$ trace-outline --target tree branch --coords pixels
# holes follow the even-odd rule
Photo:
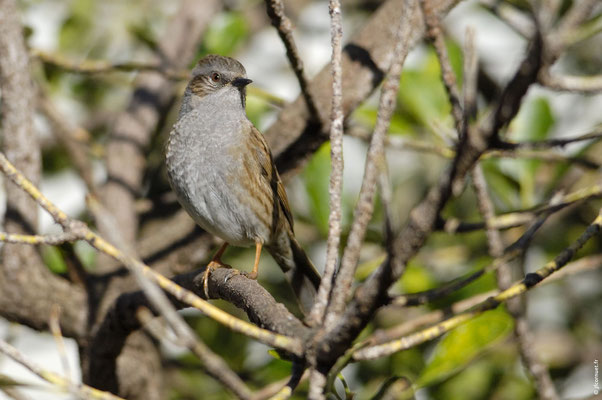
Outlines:
[[[82,288],[52,274],[44,264],[40,256],[34,247],[25,245],[7,245],[2,248],[0,256],[0,313],[9,320],[19,322],[38,330],[46,329],[52,305],[57,303],[64,312],[61,326],[64,333],[71,337],[81,338],[85,336],[87,309],[83,305],[87,304],[86,295]],[[35,107],[34,94],[29,71],[29,62],[16,3],[12,0],[0,0],[0,90],[2,94],[1,114],[2,120],[2,148],[9,158],[23,171],[26,176],[36,183],[40,182],[41,159],[39,143],[32,121]],[[4,228],[10,234],[33,234],[38,230],[37,204],[12,183],[6,182],[7,205]]]

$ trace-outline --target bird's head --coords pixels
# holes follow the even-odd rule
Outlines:
[[[188,86],[190,93],[201,98],[208,96],[240,96],[242,107],[245,107],[246,86],[253,81],[246,77],[246,70],[240,62],[230,57],[215,55],[208,55],[201,59],[192,71],[192,78]]]

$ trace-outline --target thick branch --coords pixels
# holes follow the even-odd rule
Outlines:
[[[82,288],[72,284],[52,274],[43,263],[35,247],[27,245],[5,245],[2,249],[0,267],[0,312],[7,319],[25,324],[35,329],[46,329],[52,305],[57,303],[63,311],[62,330],[67,336],[83,338],[87,314],[85,306],[86,296]],[[2,98],[2,148],[10,159],[35,183],[40,181],[41,159],[38,138],[33,128],[32,119],[35,106],[34,95],[29,73],[29,63],[20,23],[20,19],[15,1],[9,0],[0,0],[0,90]],[[5,228],[6,232],[32,234],[37,231],[37,204],[12,183],[6,183],[7,205]]]

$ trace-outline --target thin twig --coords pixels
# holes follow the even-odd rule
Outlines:
[[[69,379],[50,371],[44,369],[35,364],[16,349],[5,341],[0,339],[0,351],[8,356],[12,359],[26,368],[36,375],[55,386],[61,390],[70,393],[83,399],[108,400],[123,400],[123,399],[108,392],[101,391],[81,383],[75,384]]]
[[[247,386],[230,368],[221,357],[216,354],[201,341],[196,337],[189,326],[185,324],[183,320],[179,320],[176,325],[172,325],[172,330],[176,337],[170,335],[154,316],[151,311],[145,308],[140,308],[137,313],[138,318],[148,331],[158,340],[165,340],[181,346],[187,347],[192,353],[196,355],[201,362],[203,367],[208,374],[218,381],[240,399],[251,399],[251,392]]]
[[[561,22],[559,23],[558,30],[561,34],[565,34],[584,21],[588,18],[594,8],[599,2],[599,0],[581,0],[573,3],[572,2],[572,6],[565,15]]]
[[[535,379],[537,391],[542,399],[547,400],[559,399],[547,369],[530,348],[532,340],[522,305],[519,298],[508,300],[508,309],[515,320],[514,331],[522,361]],[[504,252],[504,245],[499,231],[491,226],[491,221],[495,215],[492,201],[487,191],[487,184],[481,167],[477,164],[473,170],[473,184],[477,197],[478,208],[485,222],[487,239],[490,256],[497,258],[501,257]],[[500,290],[506,290],[512,283],[512,271],[510,263],[504,263],[497,269],[497,285]]]
[[[559,138],[549,139],[537,141],[511,142],[502,142],[501,147],[505,149],[518,149],[529,150],[546,149],[556,147],[563,147],[570,144],[591,140],[598,140],[602,138],[602,125],[601,125],[594,128],[591,132],[581,135]]]
[[[292,379],[292,375],[289,377],[284,379],[277,382],[272,383],[258,391],[253,394],[252,400],[261,400],[270,399],[274,396],[278,395],[284,391],[287,391],[286,387],[288,387]],[[308,379],[309,374],[309,370],[305,369],[302,375],[299,380],[299,384],[300,383]]]
[[[507,2],[501,2],[497,0],[482,0],[480,4],[485,8],[497,16],[500,20],[506,24],[518,34],[524,38],[528,38],[532,36],[534,31],[534,27],[532,19],[527,16],[513,5]]]
[[[61,330],[59,320],[60,322],[60,308],[56,303],[52,307],[49,322],[49,327],[57,345],[63,369],[64,375],[69,378],[72,376],[70,367],[65,347],[65,344]]]
[[[311,326],[323,322],[339,256],[339,248],[341,232],[341,198],[344,163],[343,156],[343,124],[344,118],[342,102],[342,70],[341,66],[342,50],[342,21],[340,1],[336,0],[331,0],[329,4],[331,27],[331,36],[332,54],[331,59],[333,80],[332,85],[333,89],[330,132],[331,162],[331,173],[329,183],[329,203],[330,209],[328,222],[329,228],[327,243],[326,260],[323,275],[314,305],[308,319]]]
[[[294,390],[298,385],[303,377],[306,370],[305,366],[305,362],[294,360],[292,368],[292,373],[286,385],[269,399],[272,400],[284,400],[289,399],[292,395]]]
[[[514,259],[520,254],[514,248],[513,250],[495,259],[485,267],[474,272],[469,273],[464,276],[455,279],[436,288],[415,293],[411,293],[398,296],[393,299],[392,304],[396,306],[407,307],[413,307],[429,303],[442,298],[455,292],[473,282],[487,273],[498,270],[501,265],[505,264]]]
[[[499,130],[507,125],[516,114],[523,98],[531,84],[535,81],[541,64],[541,38],[538,34],[534,39],[526,57],[500,96],[496,110],[481,128],[482,135],[469,135],[458,143],[456,156],[453,162],[440,177],[437,184],[430,188],[423,201],[411,211],[406,225],[396,236],[393,251],[385,260],[355,292],[352,301],[347,305],[342,317],[323,339],[318,350],[318,362],[328,366],[334,365],[369,322],[377,309],[388,301],[387,292],[391,285],[401,277],[408,262],[424,244],[437,225],[441,211],[453,194],[453,190],[463,182],[466,175],[485,150],[498,138]]]
[[[471,27],[467,27],[465,32],[463,76],[463,99],[464,105],[463,114],[464,126],[469,130],[470,122],[477,116],[477,101],[478,89],[477,85],[478,81],[478,62],[477,53],[475,47],[475,30]]]
[[[299,357],[302,353],[302,345],[298,339],[274,333],[234,317],[214,306],[190,291],[183,288],[150,268],[142,262],[127,255],[88,228],[83,222],[69,218],[66,214],[51,202],[7,160],[4,154],[0,153],[0,169],[7,177],[28,194],[41,206],[52,215],[55,221],[61,225],[67,232],[76,235],[79,239],[87,241],[92,247],[124,264],[134,275],[138,272],[142,274],[179,300],[200,310],[206,315],[235,331],[256,339],[266,344],[289,351]]]
[[[540,159],[545,161],[570,163],[574,162],[588,169],[596,169],[600,167],[600,164],[590,159],[564,155],[556,152],[552,152],[552,148],[559,147],[563,147],[573,143],[577,143],[592,140],[594,142],[602,138],[602,128],[596,127],[593,131],[586,134],[563,138],[559,138],[536,141],[512,142],[501,140],[496,143],[496,147],[485,151],[480,159],[503,158],[523,158]],[[414,151],[433,154],[444,158],[451,159],[455,158],[455,151],[453,148],[439,145],[425,141],[406,138],[395,135],[386,137],[386,142],[387,148],[403,151]],[[371,136],[367,135],[365,130],[356,128],[345,132],[349,135],[364,140],[368,140]]]
[[[506,158],[520,158],[535,159],[549,162],[574,164],[586,169],[596,170],[602,166],[602,164],[594,160],[577,156],[566,156],[551,150],[541,150],[535,151],[518,149],[520,150],[491,150],[482,158],[497,158],[501,157]]]
[[[484,268],[455,279],[436,288],[420,292],[407,294],[398,296],[393,299],[392,304],[405,307],[422,305],[436,300],[448,295],[462,288],[489,272],[498,271],[510,262],[516,259],[526,248],[539,228],[540,228],[553,211],[549,211],[540,213],[538,219],[517,239],[511,244],[505,248],[501,242],[496,239],[494,255],[494,260]],[[496,236],[490,232],[498,230],[492,224],[494,216],[487,210],[488,217],[488,235]],[[489,208],[489,205],[479,207]],[[480,187],[486,187],[479,183]],[[556,204],[557,199],[552,203]],[[508,286],[511,281],[508,280]]]
[[[3,232],[0,232],[0,242],[7,242],[5,243],[37,245],[41,244],[50,245],[58,245],[71,242],[78,240],[77,235],[70,233],[63,233],[52,235],[33,235],[15,234]]]
[[[437,15],[433,10],[431,3],[432,0],[425,0],[422,4],[425,17],[425,21],[427,28],[427,36],[432,42],[439,60],[442,75],[442,79],[448,95],[452,108],[452,115],[454,119],[458,137],[464,136],[466,127],[464,121],[464,113],[460,98],[460,94],[457,85],[457,79],[451,65],[440,23]]]
[[[540,75],[539,79],[540,83],[548,88],[553,90],[574,92],[587,93],[594,93],[602,91],[602,75],[584,76],[576,76],[552,74],[548,69],[544,69]]]
[[[409,49],[409,29],[411,28],[410,17],[414,14],[411,10],[417,5],[415,1],[407,1],[404,6],[408,11],[403,14],[396,33],[397,39],[393,54],[393,61],[387,77],[383,85],[379,105],[377,120],[368,152],[359,198],[354,213],[354,219],[342,259],[340,270],[331,294],[332,299],[326,318],[326,327],[331,326],[340,315],[345,308],[345,304],[351,288],[365,232],[373,211],[373,200],[378,176],[384,162],[384,146],[386,135],[395,106],[402,68]]]
[[[280,37],[286,49],[287,56],[297,78],[311,118],[320,122],[320,114],[311,93],[309,82],[305,75],[303,63],[295,43],[292,32],[292,24],[284,12],[284,6],[282,0],[265,0],[268,15],[271,18],[272,24],[277,30]]]
[[[364,340],[361,347],[372,345],[380,344],[391,341],[413,332],[425,326],[435,324],[452,314],[459,314],[482,302],[488,298],[499,294],[499,290],[493,290],[488,292],[478,294],[466,299],[457,302],[443,310],[435,310],[383,331],[377,331],[371,336]],[[542,284],[548,284],[562,279],[567,276],[593,270],[602,266],[602,255],[593,255],[584,257],[570,263],[549,278],[542,282]]]
[[[594,185],[574,191],[561,197],[556,201],[538,205],[525,210],[521,210],[495,216],[490,222],[492,227],[499,230],[506,229],[530,223],[534,218],[543,214],[556,212],[574,204],[579,203],[591,198],[602,196],[602,184],[598,185]],[[457,233],[468,232],[484,228],[485,226],[483,222],[471,223],[465,223],[461,222],[456,219],[441,220],[440,225],[441,229],[449,233]]]
[[[90,192],[94,193],[97,189],[93,179],[92,166],[89,156],[89,150],[84,143],[89,141],[90,133],[84,129],[75,125],[61,114],[48,97],[44,90],[40,88],[38,91],[38,106],[48,119],[53,127],[53,132],[58,140],[65,148],[75,168],[83,180]]]
[[[497,308],[500,304],[524,293],[566,265],[575,254],[587,241],[600,232],[602,225],[602,209],[600,209],[598,216],[587,228],[577,240],[564,250],[553,260],[547,263],[535,272],[527,274],[524,279],[498,294],[478,304],[470,310],[453,316],[428,328],[397,340],[374,346],[364,348],[357,351],[354,356],[355,360],[377,358],[389,355],[415,346],[438,337],[456,327],[488,310]]]
[[[91,60],[87,59],[76,62],[68,59],[62,55],[49,53],[38,49],[31,50],[31,56],[37,58],[44,63],[54,66],[67,71],[83,74],[92,74],[116,72],[151,71],[158,72],[173,80],[182,80],[189,79],[189,71],[177,71],[166,67],[164,63],[158,62],[152,63],[131,61],[118,63],[114,63],[103,60]]]

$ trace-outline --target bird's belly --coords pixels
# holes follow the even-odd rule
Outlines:
[[[257,241],[266,242],[270,232],[262,232],[261,228],[262,224],[257,221],[255,216],[241,199],[251,199],[251,194],[239,193],[241,186],[234,181],[235,177],[231,177],[226,174],[215,174],[211,168],[203,170],[199,169],[199,173],[193,173],[185,179],[186,191],[176,190],[180,202],[197,224],[207,231],[233,245],[245,247],[255,244]]]

